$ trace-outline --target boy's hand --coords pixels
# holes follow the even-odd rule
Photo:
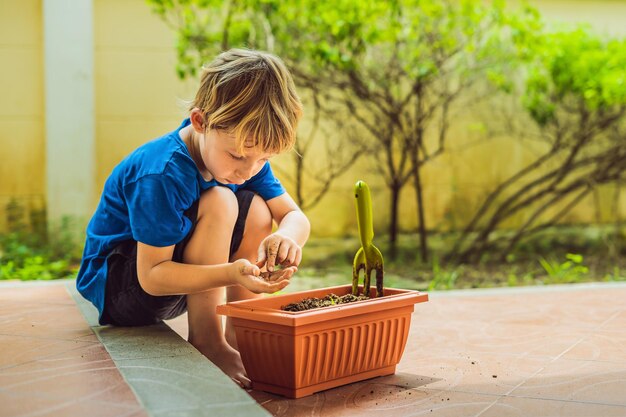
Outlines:
[[[245,259],[239,259],[231,264],[231,275],[233,283],[241,285],[254,293],[273,293],[281,290],[287,286],[292,275],[296,272],[297,268],[293,267],[284,269],[266,278],[261,275],[260,268]]]
[[[264,239],[261,243],[258,252],[257,266],[262,267],[264,264],[270,272],[274,271],[275,265],[279,264],[285,267],[297,267],[301,261],[302,255],[301,247],[292,239],[277,232],[275,232]]]

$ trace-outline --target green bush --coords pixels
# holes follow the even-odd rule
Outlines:
[[[37,242],[34,235],[27,233],[13,233],[0,237],[0,280],[16,279],[25,280],[31,280],[40,279],[45,280],[72,277],[76,275],[80,259],[76,257],[76,249],[72,248],[65,253],[58,248],[70,248],[67,241],[58,246]]]
[[[0,280],[18,279],[23,280],[46,280],[73,277],[78,271],[82,250],[82,236],[76,232],[78,229],[74,221],[68,217],[62,219],[60,223],[49,231],[45,222],[45,211],[29,211],[29,222],[25,221],[24,215],[28,210],[15,200],[11,200],[6,207],[8,233],[0,235]]]

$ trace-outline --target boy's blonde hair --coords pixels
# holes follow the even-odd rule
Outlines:
[[[242,49],[232,49],[219,55],[208,65],[203,68],[200,87],[189,110],[198,107],[203,113],[206,129],[222,129],[235,135],[238,151],[243,154],[245,147],[258,147],[269,153],[279,153],[291,149],[295,142],[297,125],[302,113],[302,104],[296,92],[294,83],[288,70],[280,58],[265,52]]]

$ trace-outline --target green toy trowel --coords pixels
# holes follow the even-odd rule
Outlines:
[[[354,188],[357,210],[357,218],[361,247],[357,252],[354,259],[353,268],[352,295],[358,295],[358,290],[359,272],[364,269],[365,273],[363,287],[363,294],[369,296],[370,292],[370,278],[372,271],[376,270],[376,297],[383,297],[383,257],[379,249],[372,242],[374,236],[371,197],[369,188],[365,182],[361,181],[357,181]]]

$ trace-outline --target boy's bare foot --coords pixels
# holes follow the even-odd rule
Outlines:
[[[238,351],[238,347],[236,335],[236,332],[230,321],[231,320],[227,320],[225,332],[225,338],[228,344],[233,348]]]
[[[226,343],[220,343],[219,346],[211,346],[195,344],[190,341],[199,351],[216,365],[227,375],[234,381],[242,387],[247,389],[251,388],[251,381],[247,376],[244,369],[239,352]]]

